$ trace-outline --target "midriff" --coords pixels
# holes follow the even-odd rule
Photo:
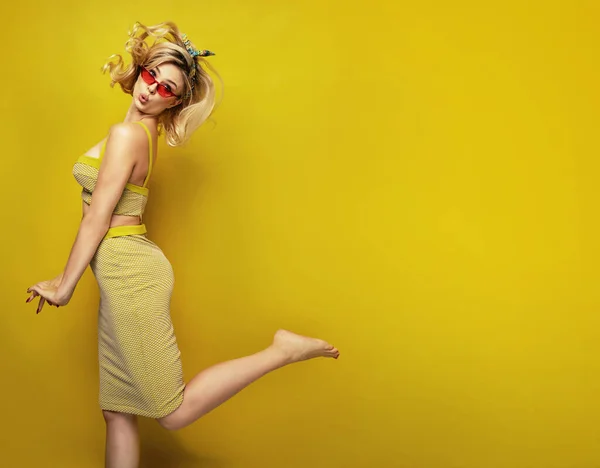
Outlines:
[[[142,224],[140,216],[135,216],[121,215],[113,214],[110,223],[109,227],[111,228],[121,226],[130,226]],[[90,206],[86,203],[82,201],[82,208],[84,217],[88,213]]]

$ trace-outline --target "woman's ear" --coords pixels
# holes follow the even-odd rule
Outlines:
[[[168,107],[168,108],[172,108],[177,106],[177,105],[181,104],[183,100],[182,99],[178,99],[177,101]]]

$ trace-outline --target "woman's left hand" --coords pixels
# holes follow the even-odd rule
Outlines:
[[[58,307],[67,305],[73,293],[72,291],[65,291],[61,290],[60,286],[62,279],[62,275],[60,275],[54,279],[40,282],[28,288],[27,292],[33,294],[25,301],[28,303],[38,296],[40,297],[36,313],[39,313],[42,309],[46,301],[49,305]]]

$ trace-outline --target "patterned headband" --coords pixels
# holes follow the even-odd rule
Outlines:
[[[188,39],[186,34],[182,34],[182,39],[184,43],[185,47],[189,53],[193,58],[197,56],[209,56],[216,55],[215,53],[208,50],[199,50],[195,49],[190,40]]]
[[[186,49],[190,55],[194,58],[198,56],[206,57],[216,55],[214,52],[205,49],[203,50],[197,50],[190,41],[184,32],[182,35],[182,40]],[[194,88],[194,79],[196,72],[197,63],[194,60],[193,64],[191,72],[190,70],[189,76],[191,83],[191,88],[188,94],[188,98],[190,95]]]

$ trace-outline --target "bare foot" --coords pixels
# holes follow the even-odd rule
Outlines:
[[[332,345],[320,339],[308,337],[296,334],[286,330],[278,330],[275,335],[273,343],[274,347],[284,352],[287,358],[290,363],[306,360],[318,357],[328,357],[337,359],[339,356],[339,351]]]

